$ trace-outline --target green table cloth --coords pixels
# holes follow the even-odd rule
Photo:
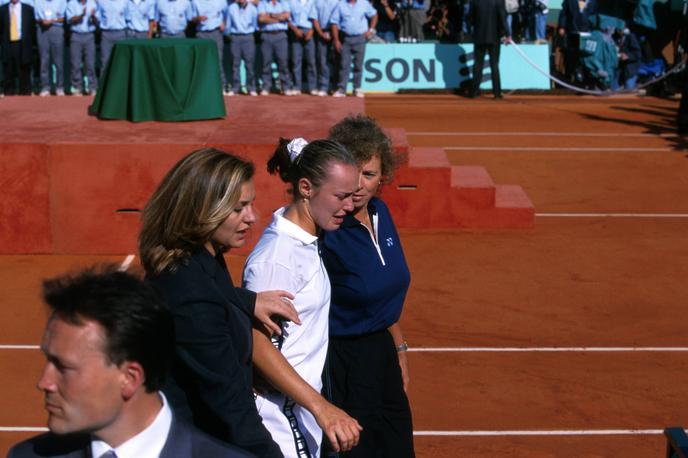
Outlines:
[[[93,104],[89,109],[90,113],[104,119],[124,119],[136,122],[147,121],[184,121],[219,118],[226,115],[223,96],[217,49],[214,41],[203,39],[177,39],[123,40],[116,43],[112,51],[109,63],[101,78],[98,91]]]

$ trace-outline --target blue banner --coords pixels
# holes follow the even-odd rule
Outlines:
[[[366,92],[395,92],[406,89],[447,89],[456,88],[471,78],[473,59],[473,44],[368,44],[366,48],[362,89]],[[500,70],[502,88],[506,90],[521,89],[550,89],[549,79],[537,71],[520,56],[512,46],[501,45]],[[534,63],[549,75],[549,45],[518,45]],[[481,89],[491,89],[489,60],[486,56]]]

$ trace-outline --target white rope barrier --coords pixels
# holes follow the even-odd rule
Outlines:
[[[506,44],[513,46],[517,53],[537,71],[552,81],[564,87],[577,92],[598,96],[607,96],[620,93],[636,93],[641,90],[662,80],[673,74],[681,71],[685,68],[687,59],[685,58],[669,70],[653,80],[638,85],[636,89],[630,90],[622,90],[616,91],[608,90],[604,91],[598,90],[591,90],[572,85],[552,75],[543,69],[530,59],[524,51],[514,42],[511,41]]]

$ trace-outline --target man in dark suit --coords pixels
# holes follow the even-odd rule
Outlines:
[[[47,323],[41,346],[47,360],[37,386],[44,394],[50,432],[23,442],[11,448],[9,458],[52,457],[113,457],[134,456],[143,458],[222,457],[247,457],[251,455],[214,439],[175,417],[160,389],[170,366],[174,344],[174,329],[171,315],[160,303],[154,291],[134,276],[110,268],[102,271],[90,270],[72,277],[66,276],[44,282],[44,297],[52,312]]]
[[[35,41],[36,31],[34,9],[29,5],[22,3],[18,0],[12,0],[7,4],[0,6],[0,53],[2,57],[4,80],[4,93],[8,95],[15,94],[17,90],[16,80],[19,79],[19,94],[29,95],[31,91],[30,69],[32,58],[32,49]]]
[[[564,62],[566,75],[572,82],[575,78],[576,68],[580,60],[579,41],[580,33],[590,31],[590,17],[597,14],[597,0],[563,0],[561,9],[558,20],[558,35],[563,38],[565,44],[564,53]]]
[[[509,43],[508,29],[505,4],[504,0],[471,0],[470,12],[473,26],[474,55],[473,76],[469,93],[469,97],[477,97],[481,85],[485,54],[489,54],[492,84],[492,90],[496,99],[502,99],[499,69],[499,61],[501,38],[506,37],[505,41]]]

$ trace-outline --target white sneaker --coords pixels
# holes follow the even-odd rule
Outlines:
[[[260,92],[260,96],[269,96],[269,91],[265,90],[261,90]]]
[[[364,98],[365,95],[364,95],[363,91],[359,89],[355,89],[353,94],[355,95],[353,96],[360,98]]]
[[[258,96],[258,94],[255,90],[251,90],[250,92],[249,90],[249,96],[254,96],[252,97]]]
[[[57,89],[56,92],[56,96],[64,96],[65,94],[63,89]]]
[[[339,90],[338,90],[332,94],[332,97],[340,98],[342,97],[346,97],[346,95],[343,91]]]
[[[81,91],[75,90],[73,91],[72,91],[71,95],[77,97],[81,97],[83,95]]]
[[[225,96],[235,96],[235,92],[231,90],[225,90],[223,92]]]
[[[310,95],[313,96],[317,96],[319,95],[319,91],[315,89],[313,89],[309,91]]]
[[[323,90],[321,90],[317,92],[317,96],[324,97],[326,97],[328,95],[327,91]]]
[[[50,95],[50,92],[47,90],[42,90],[39,94],[40,97],[46,97]]]

